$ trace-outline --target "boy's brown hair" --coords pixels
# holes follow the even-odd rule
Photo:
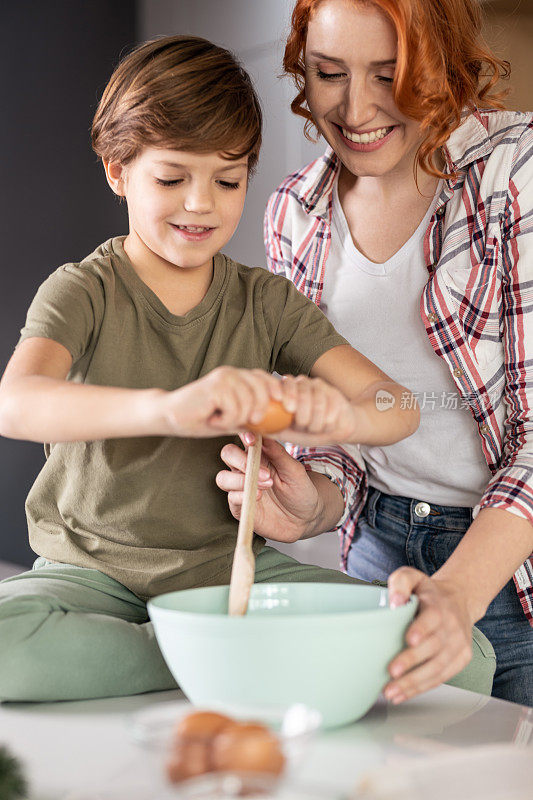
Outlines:
[[[231,161],[249,155],[248,168],[251,173],[257,162],[261,141],[262,114],[258,99],[249,76],[230,51],[199,37],[183,35],[174,35],[148,41],[135,49],[120,62],[109,80],[95,114],[92,127],[92,147],[103,160],[126,165],[139,155],[146,146],[155,146],[197,152],[220,152]]]

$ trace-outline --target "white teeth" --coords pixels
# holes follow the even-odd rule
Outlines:
[[[361,143],[371,143],[384,138],[391,128],[382,128],[368,133],[356,134],[358,133],[353,133],[343,128],[341,128],[343,135],[352,142]]]

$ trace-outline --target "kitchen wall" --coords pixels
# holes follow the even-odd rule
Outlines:
[[[531,78],[533,67],[533,0],[492,0],[484,4],[483,11],[485,20],[483,32],[486,40],[498,56],[511,62],[512,71],[509,86],[511,91],[506,101],[507,108],[515,110],[533,110],[533,85]]]
[[[121,52],[136,43],[135,4],[129,0],[93,0],[89,3],[70,0],[20,0],[0,5],[0,105],[3,114],[0,129],[1,174],[0,225],[2,246],[0,308],[0,373],[4,370],[24,322],[26,310],[38,286],[51,271],[66,261],[80,260],[108,237],[128,230],[125,209],[115,201],[90,145],[90,124],[98,99]],[[23,501],[44,460],[43,445],[0,438],[0,560],[29,565],[35,557],[28,545]]]

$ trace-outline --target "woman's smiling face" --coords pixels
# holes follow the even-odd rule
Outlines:
[[[345,168],[355,176],[379,176],[412,168],[421,137],[419,123],[403,116],[396,107],[392,92],[397,46],[396,32],[387,17],[373,4],[354,0],[323,0],[309,21],[305,49],[305,85],[307,102],[317,128],[337,154]]]

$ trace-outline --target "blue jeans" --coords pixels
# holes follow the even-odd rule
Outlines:
[[[472,509],[431,504],[420,505],[421,500],[389,495],[370,487],[366,505],[358,521],[356,533],[348,555],[348,574],[362,580],[385,580],[398,567],[408,565],[431,575],[447,560],[472,522]],[[497,661],[492,694],[496,697],[533,707],[533,629],[526,618],[519,601],[512,578],[490,604],[485,615],[476,625],[485,635],[494,647]]]

